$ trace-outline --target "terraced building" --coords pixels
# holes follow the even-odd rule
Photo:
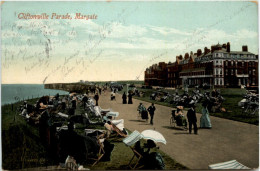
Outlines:
[[[176,56],[176,61],[173,63],[168,63],[160,62],[159,65],[155,64],[146,69],[145,74],[145,85],[156,86],[179,87],[187,85],[191,87],[196,85],[200,85],[205,84],[216,87],[238,87],[244,85],[250,87],[258,87],[258,56],[248,51],[248,47],[246,45],[242,46],[242,51],[231,51],[231,46],[229,42],[226,44],[222,44],[212,45],[210,50],[205,46],[203,53],[201,49],[198,49],[196,53],[191,52],[189,53],[185,53],[184,58],[182,55]]]

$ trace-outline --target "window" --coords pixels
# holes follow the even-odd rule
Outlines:
[[[220,69],[220,75],[222,75],[222,69]]]
[[[233,66],[233,61],[231,61],[231,66]]]
[[[244,67],[244,62],[242,62],[242,67]]]
[[[228,61],[225,61],[225,66],[228,66]]]
[[[231,75],[233,75],[233,68],[231,71]]]
[[[254,68],[252,74],[255,75],[256,75],[256,70]]]
[[[228,75],[228,69],[226,69],[226,75]]]
[[[220,85],[222,85],[222,79],[220,79]]]

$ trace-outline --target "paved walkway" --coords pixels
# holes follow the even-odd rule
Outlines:
[[[125,127],[132,131],[137,130],[140,132],[147,129],[154,129],[163,134],[167,141],[167,145],[160,144],[160,149],[166,153],[178,162],[192,169],[207,169],[208,165],[235,159],[245,165],[251,168],[258,168],[259,164],[259,127],[254,125],[219,118],[211,116],[212,129],[199,129],[198,135],[190,134],[186,131],[175,129],[170,126],[171,108],[155,104],[156,109],[154,119],[154,125],[151,125],[146,122],[144,122],[137,118],[137,107],[141,101],[147,108],[151,104],[149,103],[135,99],[133,99],[133,104],[122,104],[122,100],[121,95],[117,94],[116,97],[116,101],[110,101],[110,93],[106,91],[106,94],[102,94],[100,97],[99,103],[102,108],[110,108],[120,113],[118,119],[124,119],[125,123]],[[201,114],[197,114],[198,126]]]

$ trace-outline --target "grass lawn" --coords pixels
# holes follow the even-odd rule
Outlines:
[[[224,108],[228,111],[226,112],[222,112],[210,113],[210,115],[214,116],[233,120],[252,124],[259,125],[259,112],[256,113],[258,114],[252,115],[244,114],[242,113],[242,109],[238,106],[238,102],[242,99],[244,94],[246,94],[246,90],[245,89],[235,88],[220,88],[221,94],[225,99],[225,100],[222,106]],[[153,100],[150,99],[150,95],[157,90],[151,89],[145,89],[137,88],[138,90],[146,92],[144,97],[140,97],[134,96],[134,98],[145,101],[162,105],[170,107],[176,107],[167,102],[161,102]],[[201,103],[200,103],[196,105],[197,107],[195,111],[200,112],[202,108]],[[162,90],[170,93],[174,93],[176,91],[174,90]],[[126,87],[124,87],[124,89],[119,93],[126,92]],[[183,90],[178,90],[178,93],[181,94],[183,93]],[[189,88],[189,92],[192,92],[193,88]],[[202,93],[206,90],[200,89]],[[211,93],[211,90],[207,90],[205,91],[210,91]]]
[[[58,165],[55,163],[46,156],[47,154],[45,149],[43,145],[40,140],[39,134],[38,127],[28,124],[21,116],[19,116],[15,109],[23,103],[19,102],[13,105],[13,111],[11,105],[6,105],[2,106],[2,167],[9,170],[31,168]],[[93,170],[105,170],[109,169],[114,170],[122,170],[129,169],[127,166],[133,154],[132,150],[123,143],[122,139],[116,140],[113,137],[108,140],[115,145],[111,155],[111,161],[103,162],[101,161],[93,167],[89,164],[83,166],[89,168]],[[164,160],[166,170],[187,169],[188,168],[178,163],[160,150],[156,149],[162,156]],[[28,104],[34,104],[37,99],[28,100]],[[82,112],[82,109],[78,108],[76,112]],[[95,127],[100,129],[104,127],[102,127]]]

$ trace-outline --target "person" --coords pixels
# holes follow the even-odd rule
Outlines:
[[[140,103],[137,109],[137,112],[138,110],[140,115],[144,109],[145,110],[146,110],[142,103]]]
[[[211,122],[209,116],[209,112],[207,108],[207,105],[206,100],[204,103],[203,101],[202,108],[203,106],[202,111],[202,115],[200,119],[200,128],[211,128],[212,126],[211,127]]]
[[[212,98],[213,97],[216,97],[216,90],[214,88],[211,93]]]
[[[148,120],[148,114],[147,110],[143,104],[141,103],[140,103],[137,109],[138,112],[139,110],[139,116],[141,116],[141,118],[146,120],[147,122]]]
[[[98,106],[98,104],[99,96],[97,92],[94,97],[94,98],[96,101],[96,106]]]
[[[82,98],[83,108],[85,109],[86,108],[86,104],[88,100],[87,94],[84,94],[84,97]]]
[[[128,104],[133,104],[132,99],[132,93],[129,93],[128,98]]]
[[[56,100],[59,101],[59,94],[58,92],[55,96]]]
[[[24,101],[23,111],[22,111],[21,115],[24,116],[25,116],[33,112],[33,105],[28,104],[27,101]]]
[[[154,103],[152,103],[152,105],[147,108],[149,109],[147,109],[150,115],[151,120],[150,118],[150,124],[153,125],[153,121],[154,113],[156,109],[154,105]]]
[[[187,114],[189,125],[189,132],[191,135],[192,129],[192,124],[194,128],[194,134],[198,134],[197,123],[196,113],[195,108],[195,104],[191,104],[191,108],[189,109]]]
[[[178,126],[183,126],[187,127],[187,122],[184,115],[182,111],[183,107],[184,106],[177,106],[177,110],[175,114],[176,121]]]
[[[125,91],[122,96],[123,102],[123,104],[127,104],[127,97],[125,93]]]
[[[66,100],[64,96],[62,99],[62,110],[65,110],[66,108]]]
[[[115,98],[115,94],[112,90],[111,95],[111,100],[117,100]]]
[[[76,110],[74,109],[76,109],[76,105],[77,101],[76,102],[76,97],[73,97],[72,102],[71,100],[72,105],[72,109]]]

